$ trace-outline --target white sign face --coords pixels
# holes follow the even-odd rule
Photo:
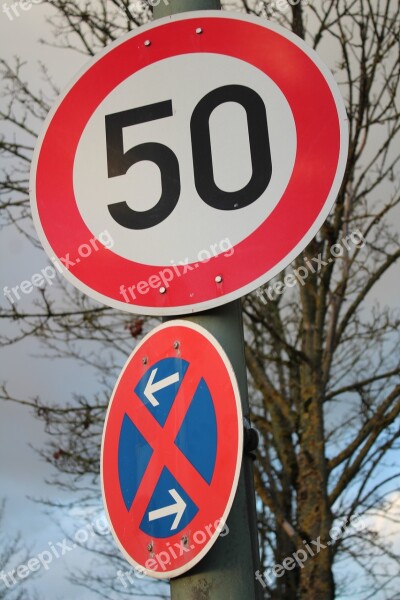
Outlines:
[[[130,260],[144,264],[169,266],[170,261],[196,263],[198,252],[227,237],[234,247],[253,232],[275,207],[289,182],[296,156],[296,131],[293,116],[285,97],[273,81],[251,65],[228,56],[204,53],[177,56],[155,63],[131,76],[106,97],[89,121],[79,142],[74,163],[74,186],[76,201],[81,214],[91,231],[108,230],[115,242],[112,251]],[[190,126],[193,110],[203,98],[221,88],[227,88],[231,85],[255,91],[265,104],[272,164],[277,165],[266,188],[255,201],[240,210],[231,210],[227,221],[227,210],[219,210],[202,200],[195,187],[192,144],[201,145],[201,140],[192,139]],[[153,104],[171,101],[173,112],[171,116],[124,127],[122,131],[123,153],[142,144],[162,144],[173,151],[179,165],[180,185],[180,196],[174,210],[163,220],[153,226],[149,211],[157,206],[162,192],[162,177],[159,166],[151,160],[141,160],[127,170],[125,175],[108,178],[107,155],[104,140],[104,124],[107,116],[119,114],[132,107],[132,97],[136,106],[149,110]],[[210,112],[209,123],[214,181],[218,188],[231,193],[244,188],[252,178],[252,166],[246,110],[237,102],[227,101]],[[110,214],[109,205],[118,199],[132,209],[149,215],[149,227],[134,229],[121,226]],[[267,149],[268,139],[265,147],[258,150],[263,154]]]
[[[178,314],[211,308],[242,296],[274,276],[295,258],[316,233],[327,216],[341,184],[347,156],[347,122],[342,99],[333,78],[316,54],[295,35],[266,21],[216,11],[175,15],[134,31],[104,50],[75,81],[49,116],[36,151],[32,169],[32,206],[38,232],[45,249],[62,260],[68,253],[65,276],[85,293],[114,307],[142,314]],[[98,246],[89,258],[78,249],[90,243]],[[104,245],[100,234],[105,232],[108,245]]]

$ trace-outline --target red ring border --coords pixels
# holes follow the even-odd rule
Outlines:
[[[167,22],[146,30],[136,32],[96,60],[64,96],[49,123],[42,142],[37,163],[35,186],[37,209],[44,236],[57,257],[63,257],[93,236],[82,219],[76,204],[72,178],[75,155],[81,134],[94,111],[110,91],[138,70],[170,56],[196,52],[223,54],[248,62],[271,77],[284,94],[293,112],[297,134],[297,151],[295,165],[288,185],[280,201],[268,218],[247,238],[235,246],[234,254],[228,259],[220,255],[180,278],[175,277],[166,294],[160,294],[158,289],[150,289],[146,295],[138,295],[131,307],[169,308],[196,305],[239,291],[268,273],[292,251],[308,232],[323,209],[336,176],[342,144],[338,110],[332,91],[322,72],[301,47],[272,29],[242,19],[203,17],[196,17]],[[167,266],[142,265],[124,258],[101,246],[88,260],[83,260],[70,269],[70,273],[80,282],[105,301],[123,306],[119,286],[145,280]],[[222,287],[215,284],[215,275],[224,274]],[[202,30],[201,36],[194,32],[199,26]],[[150,36],[151,46],[143,45]],[[259,52],[265,46],[266,53]]]

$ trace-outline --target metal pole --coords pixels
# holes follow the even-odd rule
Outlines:
[[[171,580],[171,600],[259,600],[262,596],[262,588],[255,578],[256,571],[260,569],[252,459],[246,453],[243,458],[243,462],[236,495],[227,522],[229,532],[225,537],[220,537],[201,562],[186,574],[176,579]],[[212,310],[183,317],[204,327],[218,340],[226,352],[234,368],[239,386],[244,417],[248,417],[248,395],[244,351],[243,326],[240,300]]]
[[[156,6],[153,0],[153,15],[154,19],[160,18],[182,12],[197,10],[217,10],[221,8],[220,0],[160,0]]]
[[[227,522],[229,533],[223,537],[219,537],[215,544],[199,564],[184,575],[171,581],[171,600],[259,600],[263,597],[261,585],[256,581],[255,574],[260,568],[259,550],[252,460],[249,455],[244,454],[241,472],[236,495]],[[244,341],[241,305],[239,300],[213,310],[179,317],[197,323],[209,331],[220,343],[230,359],[238,381],[244,417],[248,419],[249,413],[247,378],[244,351]],[[153,9],[154,19],[186,11],[220,9],[220,0],[170,0],[168,4],[161,0]]]

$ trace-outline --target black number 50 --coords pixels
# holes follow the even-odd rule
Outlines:
[[[233,210],[245,207],[256,201],[266,189],[271,179],[272,169],[267,119],[264,102],[254,90],[240,85],[227,85],[216,89],[204,96],[195,107],[190,122],[194,175],[196,190],[204,202],[215,209],[224,210]],[[136,211],[130,208],[126,202],[109,203],[108,209],[113,219],[123,227],[136,230],[148,228],[157,225],[168,217],[174,209],[179,199],[181,189],[179,163],[176,154],[164,144],[152,142],[140,144],[124,152],[123,145],[123,129],[128,126],[173,116],[172,101],[169,100],[107,115],[105,119],[108,178],[124,175],[130,167],[141,161],[151,161],[158,166],[161,176],[161,195],[156,205],[145,211]],[[209,119],[215,108],[226,102],[234,102],[240,104],[245,110],[247,118],[252,174],[248,183],[240,190],[228,192],[220,189],[215,182],[212,158]]]

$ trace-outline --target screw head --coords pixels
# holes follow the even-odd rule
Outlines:
[[[151,541],[147,546],[147,549],[150,553],[153,549],[153,544]]]
[[[167,293],[166,292],[166,288],[162,286],[162,287],[159,288],[160,295],[161,294]]]
[[[217,283],[221,283],[223,279],[221,275],[217,275],[215,278],[215,282]]]
[[[142,360],[142,362],[144,365],[147,364],[148,360],[147,357],[143,357]]]
[[[147,47],[151,45],[151,41],[149,40],[145,40],[144,45]]]
[[[174,349],[178,349],[180,347],[180,343],[179,341],[175,341],[173,345]]]
[[[196,34],[202,34],[203,30],[201,27],[197,27],[199,28],[196,28]]]

